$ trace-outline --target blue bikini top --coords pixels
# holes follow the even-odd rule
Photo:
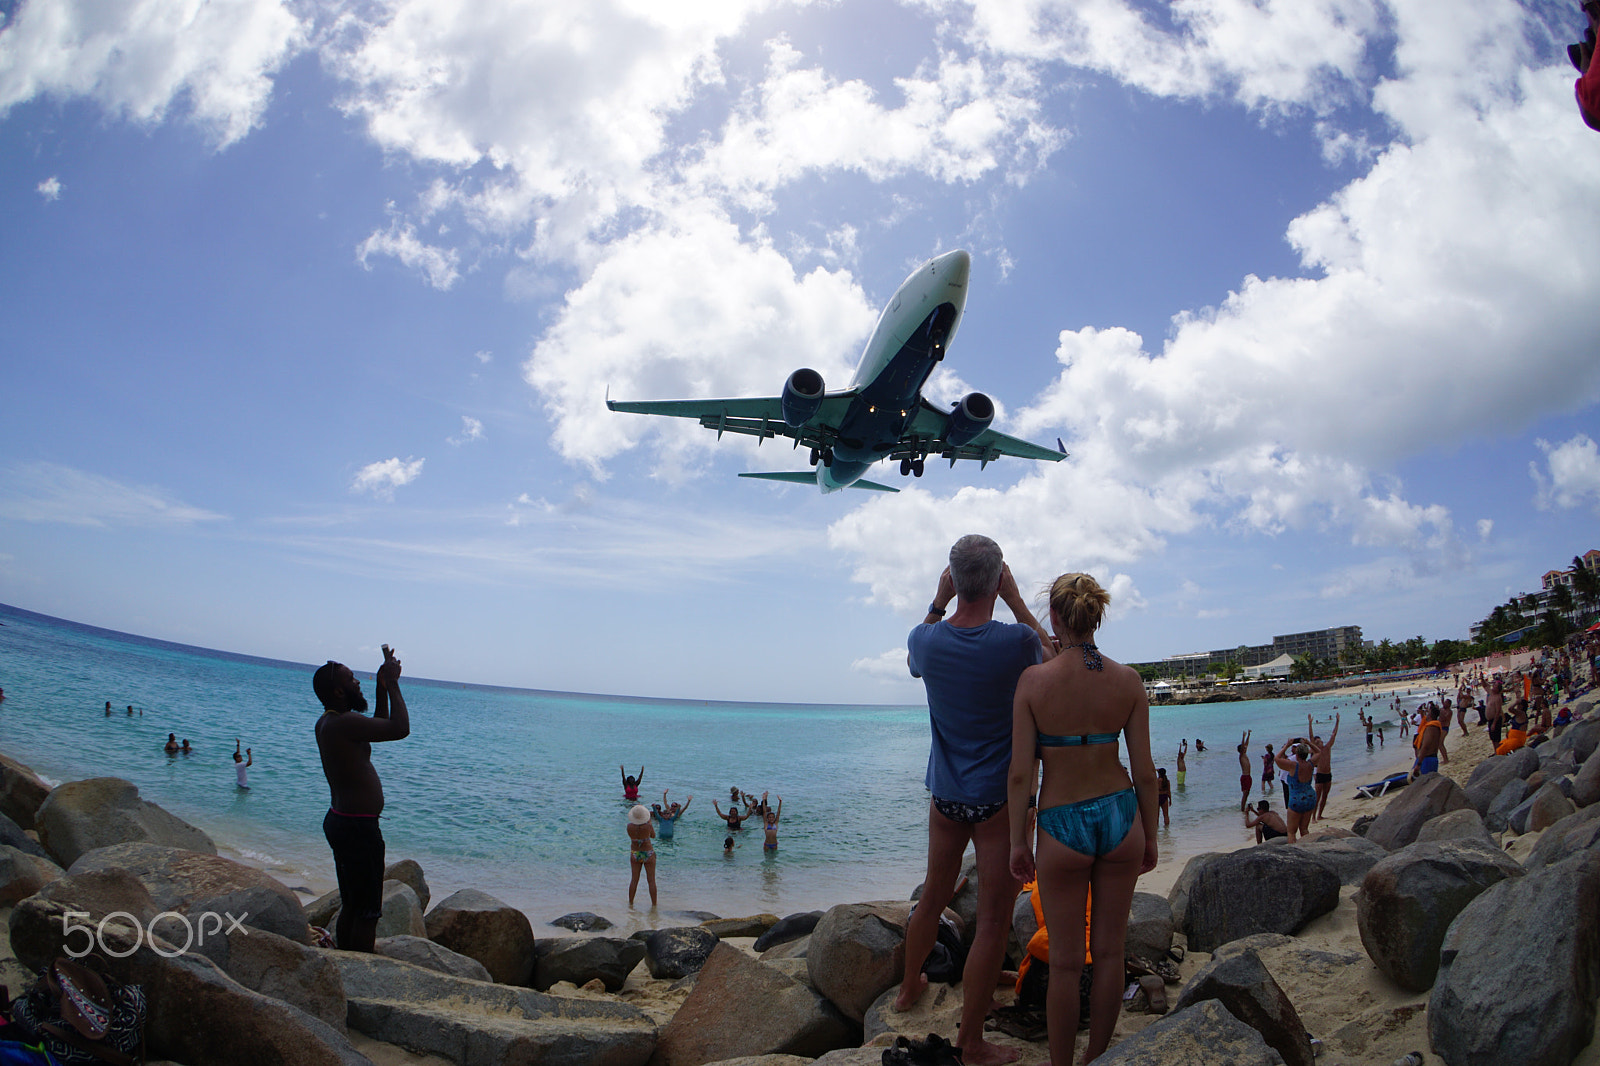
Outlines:
[[[1107,734],[1067,735],[1055,735],[1036,733],[1036,741],[1039,746],[1066,747],[1099,744],[1116,743],[1119,738],[1119,731]]]

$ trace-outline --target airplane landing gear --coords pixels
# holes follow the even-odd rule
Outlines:
[[[910,463],[911,472],[918,478],[922,478],[924,471],[924,461],[921,457]]]
[[[821,450],[820,459],[824,467],[831,467],[833,460],[833,452],[831,448],[825,448]]]
[[[820,450],[814,447],[810,450],[809,461],[810,465],[814,467],[818,464],[820,457]]]
[[[902,459],[900,465],[900,470],[901,476],[909,476],[912,470],[912,462],[908,459]]]

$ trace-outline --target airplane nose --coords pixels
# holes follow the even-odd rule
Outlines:
[[[966,250],[958,249],[936,257],[933,261],[934,272],[952,287],[965,288],[970,274],[971,264],[971,256]]]

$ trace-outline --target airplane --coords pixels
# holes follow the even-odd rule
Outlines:
[[[797,472],[748,472],[740,477],[818,485],[824,494],[853,487],[894,493],[899,489],[863,479],[871,466],[882,460],[899,460],[901,475],[923,476],[926,457],[979,460],[981,469],[1001,455],[1056,462],[1069,456],[1059,437],[1055,451],[990,429],[996,411],[991,398],[974,391],[943,412],[920,393],[954,336],[964,310],[971,265],[970,253],[957,249],[924,262],[898,288],[885,307],[865,347],[849,388],[827,393],[821,374],[807,367],[792,372],[778,397],[636,401],[605,400],[610,411],[693,418],[718,433],[757,435],[758,443],[781,435],[809,448],[812,470]]]

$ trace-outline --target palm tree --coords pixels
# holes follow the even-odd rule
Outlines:
[[[1583,560],[1575,555],[1573,562],[1573,572],[1572,591],[1581,609],[1587,613],[1594,611],[1597,601],[1600,601],[1600,579],[1595,572],[1583,565]]]

